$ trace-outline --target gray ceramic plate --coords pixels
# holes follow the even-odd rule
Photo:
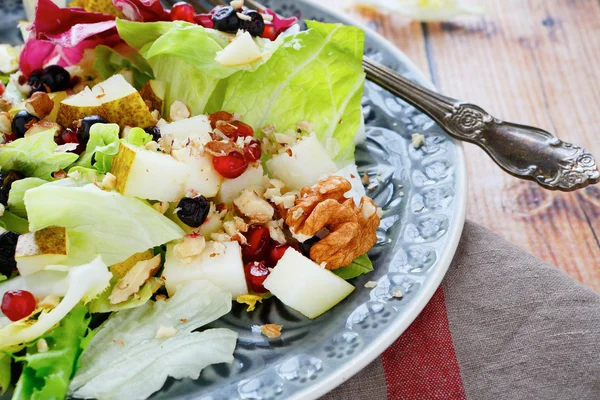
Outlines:
[[[358,288],[353,294],[327,314],[311,322],[273,298],[248,315],[241,306],[235,305],[233,311],[213,325],[233,329],[240,334],[234,364],[213,366],[205,370],[198,381],[169,381],[163,390],[153,397],[163,399],[314,399],[331,390],[366,366],[396,340],[423,309],[439,285],[455,252],[464,223],[466,206],[466,171],[462,146],[447,137],[432,120],[404,102],[369,83],[366,87],[363,103],[367,130],[367,141],[357,149],[357,161],[361,174],[366,170],[378,186],[369,193],[386,212],[379,230],[379,242],[370,254],[375,264],[375,272],[351,282]],[[432,86],[418,69],[399,51],[377,34],[365,28],[367,35],[366,54],[425,86]],[[356,24],[343,16],[307,0],[262,1],[280,14],[323,21]],[[252,330],[252,326],[273,322],[284,326],[281,338],[270,340]],[[0,10],[0,20],[10,23],[19,19],[18,0],[3,0]],[[426,134],[426,144],[416,151],[411,144],[411,133]],[[16,41],[16,28],[0,32],[0,42]],[[367,281],[377,281],[377,287],[370,289],[363,287]],[[398,290],[404,295],[401,299],[391,295]]]

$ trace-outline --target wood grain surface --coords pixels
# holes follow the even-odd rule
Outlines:
[[[537,126],[554,133],[562,139],[583,146],[600,160],[600,0],[468,0],[487,8],[483,17],[467,17],[443,23],[419,23],[379,10],[345,9],[354,17],[365,22],[399,47],[429,76],[442,93],[478,104],[499,118]],[[584,284],[600,293],[600,186],[595,186],[575,193],[560,193],[543,190],[534,183],[521,181],[506,174],[495,165],[483,151],[473,145],[465,144],[469,177],[469,199],[468,218],[488,228],[540,258],[554,265]],[[334,7],[347,4],[347,0],[331,0],[327,3]]]

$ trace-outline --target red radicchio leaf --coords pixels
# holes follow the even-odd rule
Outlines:
[[[272,23],[276,30],[277,34],[280,34],[285,31],[298,22],[298,20],[296,17],[284,18],[279,17],[273,10],[266,8],[263,12],[273,17]]]
[[[116,29],[114,16],[100,13],[91,13],[79,8],[61,8],[57,6],[50,0],[39,0],[33,25],[34,35],[27,42],[20,57],[20,69],[27,78],[33,70],[41,68],[47,64],[57,64],[63,66],[68,66],[76,64],[81,60],[84,50],[102,44],[109,46],[114,46],[120,42],[120,38]]]
[[[164,9],[160,1],[161,0],[112,0],[114,5],[124,14],[126,18],[133,21],[144,22],[170,21],[169,11]]]

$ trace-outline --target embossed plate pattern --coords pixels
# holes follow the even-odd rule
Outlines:
[[[234,305],[233,311],[212,325],[236,330],[240,336],[233,364],[208,367],[198,380],[170,381],[153,399],[303,399],[317,398],[346,380],[376,358],[404,331],[422,310],[439,285],[455,252],[465,219],[466,199],[466,171],[462,146],[444,134],[430,118],[371,83],[367,83],[363,103],[367,132],[367,141],[357,148],[357,162],[361,174],[366,171],[376,185],[369,193],[386,212],[378,233],[379,242],[370,253],[375,265],[375,272],[352,281],[357,290],[330,312],[311,322],[275,299],[268,300],[253,313],[246,313],[242,306]],[[430,87],[430,83],[404,55],[375,33],[366,29],[366,54],[409,78]],[[262,1],[280,14],[330,22],[356,23],[311,1],[303,0]],[[282,338],[268,340],[252,327],[264,323],[283,324]],[[0,9],[0,20],[16,20],[15,0],[8,0]],[[411,145],[411,133],[426,134],[425,145],[416,150]],[[0,31],[0,41],[16,41],[16,30]],[[370,289],[363,287],[367,281],[377,281],[377,287]],[[393,297],[400,291],[402,298]]]

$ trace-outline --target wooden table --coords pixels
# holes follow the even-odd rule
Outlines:
[[[600,160],[600,2],[596,0],[467,0],[486,7],[485,16],[463,18],[447,23],[414,23],[401,16],[370,10],[350,9],[350,14],[375,29],[399,47],[431,78],[440,91],[456,98],[476,103],[501,119],[538,126],[554,133],[562,139],[583,146]],[[469,176],[468,217],[565,272],[600,293],[600,185],[573,193],[546,192],[535,184],[518,180],[501,171],[483,151],[467,143],[465,147]],[[334,7],[347,4],[347,0],[329,0],[328,4]]]

